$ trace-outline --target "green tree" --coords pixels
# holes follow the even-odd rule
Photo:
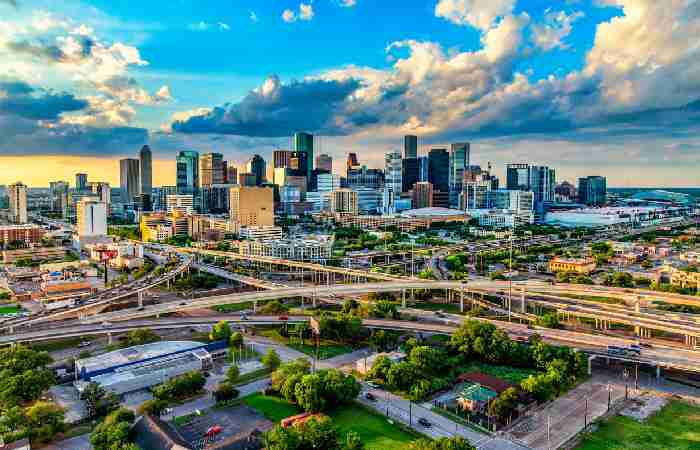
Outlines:
[[[210,341],[219,341],[224,340],[229,342],[232,334],[232,331],[230,325],[224,319],[213,326],[209,336]]]
[[[490,415],[498,420],[503,421],[508,418],[509,418],[517,405],[518,395],[516,388],[510,387],[497,396],[489,405],[488,411]]]
[[[37,401],[25,410],[25,415],[27,419],[27,425],[32,436],[43,442],[48,442],[57,433],[64,429],[64,410],[54,403],[43,401]]]
[[[261,359],[262,363],[268,370],[273,371],[280,367],[281,361],[280,357],[274,349],[270,348],[266,353]]]
[[[149,399],[141,404],[138,410],[141,415],[149,414],[158,417],[162,415],[162,414],[168,406],[168,402],[163,400],[153,399]]]
[[[367,378],[371,379],[378,380],[386,381],[388,372],[392,365],[391,360],[386,356],[381,355],[375,358],[371,368],[367,374]]]
[[[80,397],[85,401],[88,414],[88,418],[99,417],[105,415],[115,408],[119,404],[119,400],[113,393],[109,393],[97,383],[91,381],[83,390]]]
[[[239,367],[235,365],[231,365],[227,370],[226,372],[226,376],[225,378],[227,382],[233,385],[236,383],[239,377],[240,373]]]
[[[227,381],[219,384],[217,388],[213,393],[214,398],[218,402],[223,402],[227,401],[232,400],[238,397],[239,392],[232,383]]]
[[[555,311],[550,313],[546,313],[541,316],[537,317],[535,324],[543,327],[550,328],[554,329],[561,328],[561,325],[559,321],[558,315]]]
[[[235,332],[230,335],[229,343],[230,347],[234,349],[238,349],[242,347],[244,343],[244,339],[243,335],[239,332]]]
[[[125,340],[123,344],[124,347],[136,346],[137,345],[142,345],[155,342],[160,341],[161,337],[152,330],[148,328],[143,328],[141,329],[133,330],[128,332]]]
[[[445,437],[434,440],[423,438],[414,441],[407,445],[407,450],[477,450],[467,440],[461,437],[443,438]]]
[[[132,445],[133,434],[131,430],[132,425],[135,419],[134,413],[125,408],[120,408],[107,416],[103,422],[96,427],[91,436],[90,440],[94,450],[130,450],[138,448]]]

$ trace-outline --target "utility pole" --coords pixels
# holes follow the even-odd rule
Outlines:
[[[547,420],[547,440],[548,450],[551,450],[551,436],[550,432],[551,424],[551,417],[548,413]]]

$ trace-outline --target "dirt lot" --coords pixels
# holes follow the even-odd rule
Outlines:
[[[588,423],[605,413],[608,407],[609,386],[611,402],[625,398],[625,387],[619,384],[608,384],[592,379],[578,386],[548,405],[544,409],[534,410],[515,424],[508,433],[512,437],[534,449],[547,450],[557,448],[571,438],[584,427],[584,415],[586,415]]]

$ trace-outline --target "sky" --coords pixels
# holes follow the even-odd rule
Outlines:
[[[384,153],[401,148],[403,134],[418,134],[424,153],[432,145],[466,141],[472,144],[472,164],[492,164],[497,175],[503,177],[506,163],[527,162],[555,167],[559,181],[590,175],[606,175],[610,186],[700,187],[700,0],[405,0],[401,1],[337,0],[151,0],[144,2],[113,0],[0,0],[0,184],[21,180],[31,186],[47,186],[50,180],[74,180],[75,172],[87,172],[91,180],[119,184],[118,158],[135,157],[142,144],[149,144],[154,152],[154,185],[174,184],[174,157],[179,150],[223,153],[226,159],[242,164],[256,152],[269,161],[274,148],[290,148],[290,134],[304,130],[319,135],[318,148],[334,157],[334,168],[341,172],[347,152],[356,152],[369,167],[382,167]]]

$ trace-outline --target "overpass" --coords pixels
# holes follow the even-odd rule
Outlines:
[[[262,289],[279,289],[289,287],[283,284],[262,280],[252,277],[234,273],[216,266],[200,263],[193,263],[191,267],[198,270],[218,276],[227,280],[232,281]]]

